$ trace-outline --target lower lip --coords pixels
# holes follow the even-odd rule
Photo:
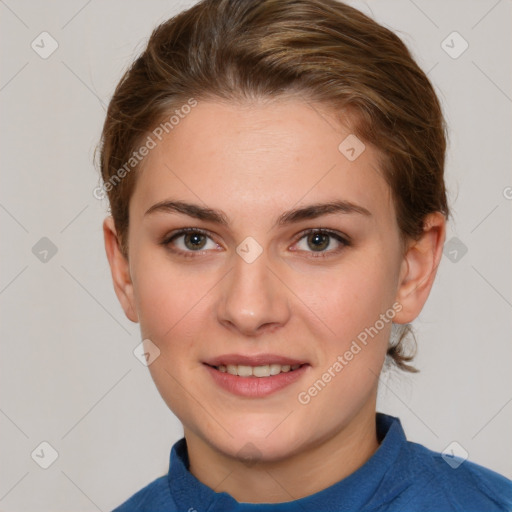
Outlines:
[[[221,372],[213,367],[205,365],[213,379],[219,386],[235,395],[255,398],[264,397],[283,389],[295,382],[303,376],[310,365],[305,364],[295,370],[281,373],[273,376],[265,377],[242,377],[230,374],[226,372]]]

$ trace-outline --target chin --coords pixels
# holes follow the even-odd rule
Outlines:
[[[273,440],[265,439],[253,439],[247,438],[238,440],[227,447],[229,451],[227,455],[237,459],[248,465],[264,462],[272,463],[281,461],[295,454],[299,446],[299,443],[294,443],[288,436],[277,437]],[[241,447],[237,450],[233,450],[235,444]]]
[[[233,434],[233,438],[223,431],[212,437],[212,432],[202,432],[209,444],[226,456],[240,460],[248,465],[258,462],[276,462],[287,458],[295,453],[306,441],[307,435],[303,430],[295,435],[291,426],[285,427],[279,424],[282,418],[276,421],[273,417],[274,421],[261,423],[257,426],[243,423],[233,427],[226,425],[226,429]]]

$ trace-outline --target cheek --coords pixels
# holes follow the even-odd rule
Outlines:
[[[204,296],[213,283],[209,284],[204,274],[193,272],[173,264],[164,256],[148,251],[147,258],[139,258],[135,274],[134,287],[137,304],[141,334],[144,339],[149,339],[159,348],[160,354],[148,368],[156,386],[167,405],[178,417],[185,419],[190,412],[190,398],[186,391],[195,387],[194,378],[198,369],[199,349],[198,343],[204,322],[206,301]]]
[[[139,258],[137,263],[134,282],[134,289],[138,311],[142,339],[149,339],[159,348],[161,357],[150,368],[156,381],[168,381],[169,375],[163,370],[163,366],[182,382],[187,381],[198,368],[201,351],[205,349],[199,345],[209,331],[212,319],[211,300],[215,296],[214,288],[220,277],[214,270],[200,270],[184,264],[179,265],[173,262],[164,254],[148,250],[144,257]],[[158,367],[163,371],[162,375],[158,374]],[[173,384],[168,382],[166,386]]]
[[[311,418],[322,418],[320,423],[315,423],[315,429],[334,427],[354,414],[372,397],[384,362],[394,314],[392,307],[394,301],[391,274],[376,256],[364,261],[362,257],[323,276],[317,275],[308,279],[309,305],[316,315],[328,329],[320,328],[328,335],[320,335],[317,330],[318,364],[315,373],[306,384],[298,401]],[[335,413],[332,408],[332,404],[337,404]],[[389,313],[383,321],[381,315]],[[297,284],[305,281],[298,279]],[[300,293],[305,293],[306,286]]]
[[[309,293],[308,299],[304,301],[322,321],[317,331],[318,361],[319,365],[315,377],[308,385],[313,385],[327,371],[326,379],[330,382],[321,393],[322,397],[314,400],[315,406],[321,409],[327,403],[337,403],[345,411],[357,408],[357,404],[372,394],[385,359],[394,313],[392,307],[394,300],[393,272],[389,271],[391,263],[382,253],[369,251],[347,259],[343,265],[324,273],[317,273],[306,280],[302,276],[296,280],[297,295]],[[324,335],[319,335],[320,329]]]
[[[393,274],[377,254],[366,257],[362,253],[336,267],[318,272],[313,272],[296,275],[293,287],[296,294],[317,316],[329,328],[330,334],[340,339],[347,340],[357,335],[361,330],[374,324],[380,315],[392,306],[396,292],[393,285]]]
[[[148,248],[141,248],[140,252],[133,257],[133,277],[135,298],[138,310],[141,329],[143,335],[162,339],[171,333],[183,320],[194,306],[199,303],[207,288],[207,283],[197,274],[182,266],[172,263],[163,250]]]

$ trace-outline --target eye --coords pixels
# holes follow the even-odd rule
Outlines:
[[[164,246],[173,252],[186,257],[194,257],[206,251],[219,249],[219,245],[215,243],[208,232],[197,228],[184,228],[167,236],[161,243]],[[327,257],[327,254],[340,252],[345,247],[351,245],[350,241],[339,233],[333,231],[322,229],[311,229],[302,233],[296,245],[300,251],[310,253],[310,257]]]
[[[162,241],[162,245],[169,247],[174,252],[181,253],[186,256],[192,255],[190,253],[204,251],[202,250],[216,249],[218,246],[211,238],[207,232],[196,228],[186,228],[172,234]]]
[[[303,233],[297,244],[300,250],[315,253],[320,253],[319,256],[311,256],[314,257],[325,257],[323,253],[336,253],[342,250],[346,246],[350,245],[349,241],[338,233],[329,230],[315,229],[311,229]]]

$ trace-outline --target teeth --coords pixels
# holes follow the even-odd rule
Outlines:
[[[284,373],[298,369],[302,365],[298,364],[292,366],[288,365],[272,364],[268,365],[264,365],[255,367],[244,365],[220,365],[216,367],[218,371],[242,377],[248,377],[252,376],[259,377],[267,377],[277,375],[282,372]]]
[[[270,374],[271,375],[276,375],[280,373],[281,371],[281,365],[277,364],[271,364],[269,368]]]
[[[268,365],[263,365],[265,366],[260,366],[252,368],[251,371],[252,374],[257,377],[266,377],[270,376],[270,366]]]
[[[227,365],[227,373],[228,373],[232,375],[238,375],[238,367],[235,365]]]
[[[239,376],[244,377],[248,377],[253,375],[253,370],[251,366],[238,365],[238,370],[237,372]]]

